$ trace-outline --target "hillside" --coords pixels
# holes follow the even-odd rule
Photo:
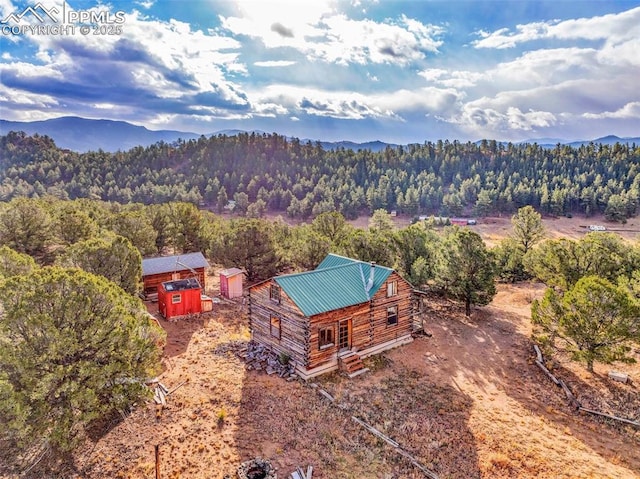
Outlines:
[[[147,146],[162,141],[171,143],[181,139],[185,140],[197,138],[201,135],[193,133],[168,130],[151,130],[122,121],[102,120],[95,120],[76,117],[62,117],[47,120],[28,122],[14,122],[0,119],[0,134],[4,135],[11,131],[22,131],[30,135],[48,136],[54,139],[56,144],[61,148],[81,152],[100,150],[112,152],[120,150],[124,151],[139,146]]]
[[[340,148],[326,151],[321,144],[291,139],[275,134],[240,133],[234,136],[221,135],[171,144],[164,142],[115,153],[100,151],[81,154],[59,149],[52,140],[43,137],[12,133],[0,138],[0,198],[7,200],[15,196],[65,195],[70,198],[95,197],[104,200],[122,202],[160,203],[175,200],[205,205],[219,211],[233,198],[240,214],[260,215],[268,211],[306,220],[322,212],[337,210],[350,219],[382,208],[409,215],[429,213],[449,216],[511,214],[521,206],[531,205],[543,213],[558,216],[578,213],[588,215],[602,213],[619,222],[636,214],[640,196],[640,147],[617,143],[612,146],[591,144],[577,148],[566,146],[544,149],[536,145],[503,145],[490,141],[462,144],[448,141],[386,148],[378,152]]]

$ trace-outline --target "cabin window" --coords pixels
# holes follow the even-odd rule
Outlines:
[[[387,308],[387,325],[397,325],[398,323],[398,307],[399,306],[395,305]]]
[[[281,339],[281,318],[277,316],[271,315],[270,320],[270,333],[272,337],[279,339]]]
[[[329,327],[319,328],[319,349],[325,349],[330,347],[334,345],[335,343],[334,327],[333,326]]]
[[[172,303],[172,304],[176,304],[181,303],[181,295],[179,294],[173,294],[171,299]]]
[[[387,283],[387,297],[392,297],[397,295],[397,281],[391,281]]]
[[[270,299],[275,302],[280,303],[281,299],[280,288],[277,284],[271,284],[270,289]]]

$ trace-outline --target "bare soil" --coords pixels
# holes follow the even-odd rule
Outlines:
[[[587,218],[583,216],[575,216],[571,218],[563,217],[543,217],[542,221],[546,231],[546,237],[553,239],[562,237],[577,240],[589,232],[588,225],[600,225],[605,227],[607,231],[615,232],[627,240],[634,241],[640,237],[640,218],[631,218],[628,223],[624,224],[608,221],[601,215],[596,215]],[[508,236],[512,231],[511,215],[476,218],[478,224],[468,227],[480,235],[489,246],[494,246],[502,239]],[[401,229],[411,224],[413,217],[400,215],[393,218],[395,226]],[[361,217],[349,223],[359,228],[368,228],[369,217]]]
[[[535,365],[530,340],[529,303],[544,292],[541,284],[501,285],[493,303],[465,318],[460,307],[446,301],[433,301],[424,322],[432,337],[419,337],[412,343],[366,361],[372,371],[351,380],[336,373],[316,378],[315,382],[288,381],[256,371],[247,371],[232,349],[240,341],[249,340],[245,309],[241,302],[221,302],[207,318],[171,323],[160,321],[169,333],[161,381],[170,389],[188,381],[168,396],[167,406],[145,403],[75,455],[78,478],[146,478],[155,476],[154,445],[159,445],[161,478],[232,478],[239,463],[257,457],[264,457],[277,467],[279,477],[284,478],[299,466],[314,465],[314,478],[414,478],[425,477],[409,461],[351,420],[354,415],[391,437],[422,464],[444,478],[640,478],[640,430],[574,412],[560,389],[555,387]],[[598,401],[598,407],[639,419],[638,386],[640,367],[636,365],[622,367],[635,381],[625,385],[606,379],[608,368],[598,365],[593,376],[577,365],[558,357],[553,371],[581,398]],[[333,404],[318,393],[320,387],[336,398]],[[621,398],[626,398],[629,404],[617,412]]]

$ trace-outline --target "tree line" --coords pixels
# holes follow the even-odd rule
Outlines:
[[[100,150],[81,154],[57,148],[52,139],[45,136],[28,136],[21,132],[11,132],[0,138],[0,200],[7,201],[18,196],[39,197],[50,195],[64,199],[86,198],[129,203],[157,204],[174,201],[207,206],[220,213],[232,199],[237,214],[260,218],[267,210],[305,221],[324,212],[337,211],[348,219],[371,214],[378,209],[394,210],[408,215],[429,214],[455,216],[470,214],[481,216],[499,213],[511,214],[529,204],[544,214],[560,215],[604,213],[608,219],[622,221],[636,214],[640,197],[640,146],[617,143],[612,146],[592,143],[575,148],[558,144],[555,148],[543,148],[536,144],[507,144],[484,140],[478,143],[441,141],[386,148],[378,152],[340,148],[325,150],[320,143],[303,142],[276,134],[239,133],[233,136],[221,135],[169,144],[161,142],[147,147],[109,153]]]

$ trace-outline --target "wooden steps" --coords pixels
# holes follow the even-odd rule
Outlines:
[[[370,370],[365,367],[361,357],[357,354],[353,352],[349,352],[339,357],[339,363],[340,369],[346,373],[349,378],[353,378]]]

